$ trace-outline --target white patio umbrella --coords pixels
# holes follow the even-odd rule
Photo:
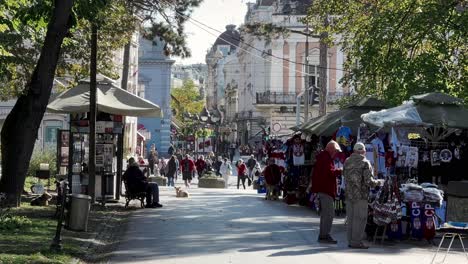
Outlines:
[[[163,115],[159,106],[149,101],[139,97],[120,88],[116,84],[112,79],[99,75],[97,78],[97,110],[105,113],[118,115],[144,117],[161,117]],[[82,113],[89,112],[90,86],[89,80],[82,80],[77,86],[62,93],[52,100],[47,107],[48,112],[59,113]]]

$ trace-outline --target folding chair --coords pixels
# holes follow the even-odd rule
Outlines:
[[[440,242],[437,250],[432,259],[431,264],[434,263],[435,260],[446,237],[447,238],[451,238],[451,240],[448,248],[442,262],[440,263],[444,263],[447,256],[450,250],[455,239],[456,238],[458,237],[459,239],[468,262],[468,255],[465,248],[463,241],[463,237],[464,235],[468,235],[468,229],[466,228],[443,227],[442,227],[436,230],[438,231],[436,232],[443,233],[443,236],[441,242]]]

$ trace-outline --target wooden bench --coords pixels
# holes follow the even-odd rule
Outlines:
[[[144,208],[145,206],[146,192],[137,192],[135,193],[130,191],[130,189],[127,183],[124,179],[125,193],[124,195],[126,200],[125,208],[127,208],[131,200],[139,200],[140,202],[141,208]]]

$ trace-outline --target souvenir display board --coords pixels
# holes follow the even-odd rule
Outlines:
[[[70,131],[68,130],[58,130],[57,137],[58,135],[57,144],[57,161],[56,165],[57,169],[58,179],[62,178],[63,179],[67,178],[68,172],[69,163],[70,147],[69,148],[70,140]]]
[[[88,172],[89,156],[89,122],[86,113],[81,114],[72,114],[70,117],[70,131],[59,130],[59,142],[57,152],[57,164],[61,175],[67,175],[68,179],[71,184],[71,192],[76,193],[89,194],[89,176]],[[107,199],[114,199],[117,181],[115,179],[116,174],[122,173],[117,163],[117,155],[119,151],[119,142],[122,138],[123,127],[122,116],[99,113],[97,116],[96,129],[96,178],[95,195],[96,199],[100,199],[104,194]]]

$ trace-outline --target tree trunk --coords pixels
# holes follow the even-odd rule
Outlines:
[[[319,101],[319,116],[324,116],[327,112],[327,96],[328,90],[327,92],[328,77],[327,73],[328,67],[328,63],[327,59],[328,55],[328,46],[324,39],[328,38],[328,32],[324,32],[320,34],[320,46],[319,63],[320,67],[319,76],[320,94]],[[324,19],[324,26],[327,27],[329,22],[328,21],[328,15]]]
[[[70,26],[69,21],[73,4],[73,0],[56,0],[52,17],[49,23],[43,47],[38,61],[30,82],[26,88],[25,93],[19,97],[15,105],[5,121],[1,132],[2,172],[2,177],[0,181],[0,192],[7,193],[7,203],[13,206],[19,206],[26,176],[31,156],[33,151],[37,136],[51,93],[58,59],[60,55],[61,46],[64,38],[68,32]]]

